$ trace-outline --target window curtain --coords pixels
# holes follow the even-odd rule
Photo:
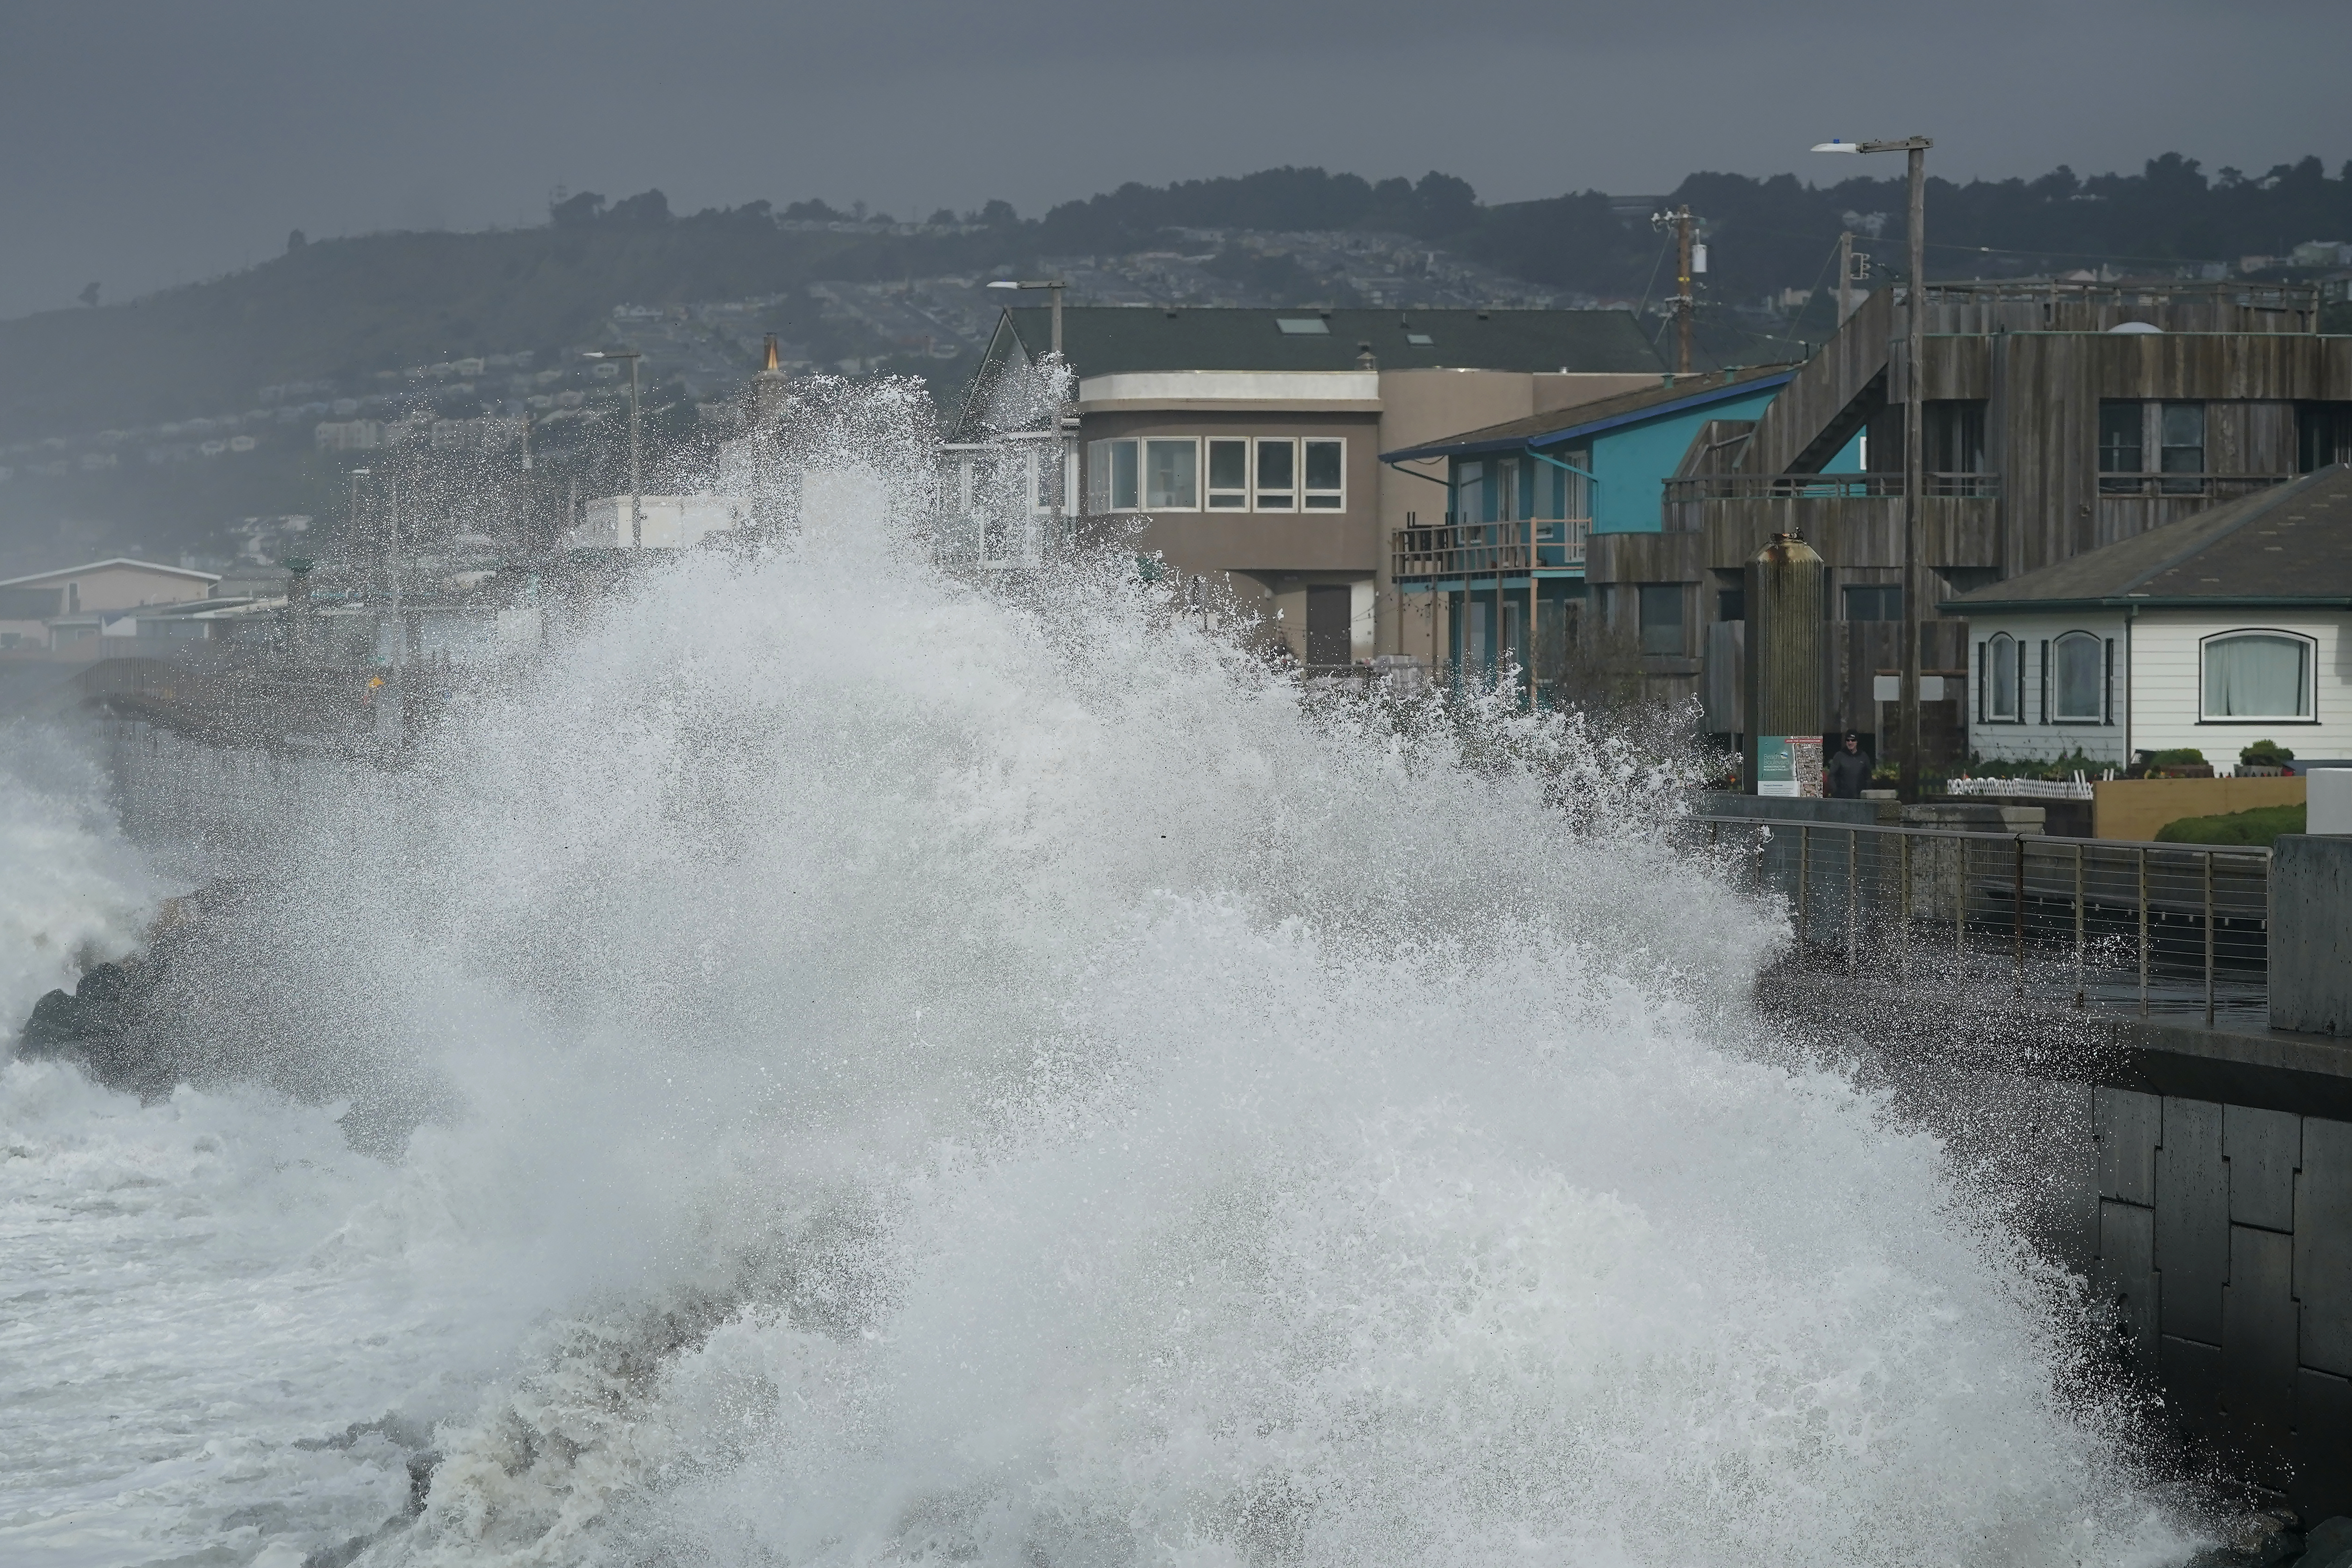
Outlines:
[[[2258,717],[2275,718],[2307,717],[2305,672],[2306,645],[2295,638],[2251,635],[2209,641],[2204,651],[2204,713],[2209,718]]]
[[[2103,650],[2097,638],[2079,633],[2060,637],[2056,644],[2056,708],[2053,717],[2060,720],[2095,721],[2103,717]]]

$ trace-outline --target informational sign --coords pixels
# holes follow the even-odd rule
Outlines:
[[[1822,794],[1822,745],[1821,736],[1769,736],[1758,737],[1757,795],[1817,798]]]

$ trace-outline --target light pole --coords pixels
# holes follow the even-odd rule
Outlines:
[[[630,534],[632,550],[642,550],[642,520],[640,489],[640,444],[638,384],[638,362],[642,356],[639,351],[628,350],[588,351],[583,357],[596,360],[622,360],[627,363],[629,396],[629,454]]]
[[[349,528],[345,538],[343,554],[346,571],[350,565],[352,542],[356,540],[360,525],[360,480],[372,475],[371,468],[360,467],[350,470],[351,494]]]
[[[991,289],[1024,290],[1048,289],[1051,310],[1051,352],[1057,356],[1063,353],[1063,303],[1067,279],[1030,280],[1003,279],[992,281],[986,286]]]
[[[1063,527],[1064,504],[1069,479],[1071,451],[1068,433],[1073,422],[1069,404],[1057,396],[1054,413],[1054,438],[1056,456],[1050,508],[1050,525],[1053,542],[1058,548]],[[1048,290],[1051,311],[1051,353],[1057,360],[1064,357],[1063,306],[1067,279],[997,279],[986,285],[989,289],[1019,290],[1044,289]]]
[[[1907,153],[1908,177],[1907,210],[1909,276],[1906,312],[1906,373],[1905,378],[1903,610],[1897,741],[1900,797],[1907,803],[1917,800],[1920,765],[1919,703],[1922,494],[1925,487],[1923,413],[1924,349],[1924,153],[1933,143],[1928,137],[1856,142],[1835,140],[1814,145],[1815,153],[1865,153],[1899,151]]]

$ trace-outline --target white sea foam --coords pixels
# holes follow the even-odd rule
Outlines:
[[[357,836],[323,832],[297,856],[255,951],[276,984],[249,1026],[281,1048],[364,1054],[392,1078],[434,1077],[454,1110],[390,1165],[349,1152],[326,1111],[235,1090],[131,1108],[43,1067],[10,1069],[0,1191],[64,1282],[78,1245],[135,1286],[29,1312],[23,1368],[66,1366],[69,1344],[173,1417],[109,1447],[115,1391],[55,1395],[59,1479],[14,1453],[6,1528],[58,1563],[79,1561],[41,1521],[110,1510],[149,1555],[300,1553],[373,1529],[406,1490],[390,1443],[292,1447],[390,1412],[441,1424],[426,1510],[370,1546],[366,1563],[1816,1563],[2168,1562],[2186,1548],[2119,1465],[2103,1415],[2060,1400],[2056,1282],[1968,1206],[1938,1149],[1835,1076],[1770,1065],[1741,998],[1780,931],[1644,826],[1664,797],[1637,748],[1502,708],[1318,710],[1114,574],[1071,571],[992,594],[930,570],[891,519],[921,460],[917,424],[886,396],[851,426],[870,473],[812,488],[796,542],[667,567],[522,683],[476,699]]]
[[[60,731],[23,720],[0,722],[0,1049],[7,1047],[38,997],[53,988],[71,989],[89,963],[121,957],[136,946],[169,888],[122,838],[106,802],[104,774]]]

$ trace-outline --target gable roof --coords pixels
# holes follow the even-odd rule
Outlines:
[[[89,563],[68,568],[0,580],[0,587],[26,586],[63,579],[110,567],[126,567],[198,581],[208,584],[219,581],[219,574],[125,557],[117,557]]]
[[[1959,611],[2097,606],[2352,605],[2352,468],[2336,465],[2091,552],[1945,601],[1943,606]]]
[[[1414,447],[1381,454],[1383,461],[1416,460],[1554,445],[1628,425],[1782,386],[1797,374],[1796,366],[1775,365],[1673,377],[1670,384],[1641,389],[1468,432]]]
[[[1080,376],[1196,370],[1239,371],[1356,370],[1362,345],[1369,344],[1381,369],[1454,368],[1518,372],[1654,373],[1665,368],[1632,312],[1622,310],[1363,310],[1075,307],[1063,310],[1066,356]],[[1005,309],[986,357],[995,362],[1016,343],[1033,360],[1051,349],[1051,310],[1045,307]],[[1319,323],[1323,331],[1284,331],[1284,321]]]

